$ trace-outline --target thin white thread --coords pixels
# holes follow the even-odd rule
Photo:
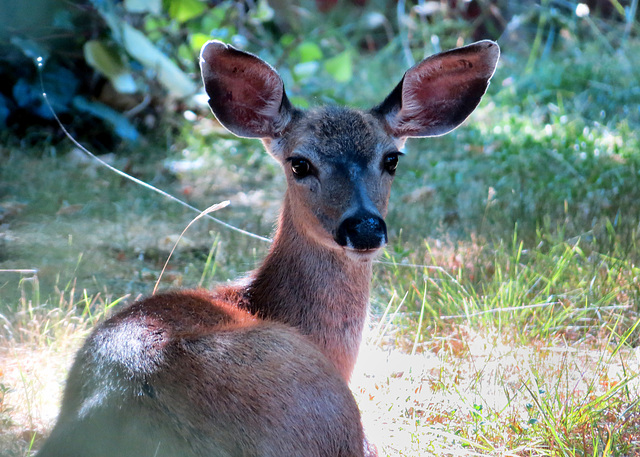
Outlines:
[[[119,175],[135,183],[155,192],[200,214],[203,212],[195,207],[166,192],[151,185],[120,170],[107,163],[96,156],[74,138],[63,125],[53,108],[45,92],[42,74],[42,70],[43,64],[39,57],[36,64],[39,75],[43,98],[54,118],[63,132],[72,143],[90,157],[105,167]],[[206,217],[227,228],[252,238],[271,243],[271,239],[253,233],[234,226],[228,223],[214,217],[206,213]]]

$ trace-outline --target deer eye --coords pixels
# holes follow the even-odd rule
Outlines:
[[[294,176],[298,179],[302,179],[311,174],[312,167],[309,161],[303,158],[298,157],[290,158],[290,165]]]
[[[384,170],[388,172],[389,174],[394,175],[398,164],[399,156],[402,154],[399,152],[393,152],[386,155],[383,160],[383,166]]]

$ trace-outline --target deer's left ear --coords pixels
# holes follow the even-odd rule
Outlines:
[[[494,73],[500,53],[497,43],[486,40],[428,57],[407,71],[402,80],[384,101],[370,111],[385,123],[390,134],[399,139],[442,135],[454,129],[464,121],[477,106],[485,92]]]
[[[286,95],[282,80],[273,68],[255,55],[241,51],[219,41],[210,41],[204,45],[201,51],[200,63],[205,89],[210,98],[209,104],[214,114],[221,124],[237,136],[264,139],[277,137],[290,121],[294,110]]]

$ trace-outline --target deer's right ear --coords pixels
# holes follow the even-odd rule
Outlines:
[[[273,68],[255,55],[244,52],[219,41],[210,41],[203,46],[200,56],[200,65],[205,89],[209,97],[209,104],[214,114],[221,124],[235,135],[252,138],[277,138],[291,120],[292,106],[287,98],[282,80]]]
[[[411,137],[422,137],[442,135],[452,130],[462,123],[477,106],[489,85],[489,81],[495,70],[500,53],[497,43],[485,40],[460,48],[455,49],[428,57],[407,71],[402,80],[385,100],[371,111],[382,120],[391,135],[401,140]]]

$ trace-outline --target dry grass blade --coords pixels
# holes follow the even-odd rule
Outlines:
[[[184,229],[174,244],[167,258],[154,286],[153,290],[152,295],[156,293],[158,287],[163,275],[174,252],[178,244],[186,232],[191,226],[195,222],[208,214],[224,208],[231,203],[228,201],[224,201],[213,205],[203,211],[197,216],[193,219],[190,222]]]

